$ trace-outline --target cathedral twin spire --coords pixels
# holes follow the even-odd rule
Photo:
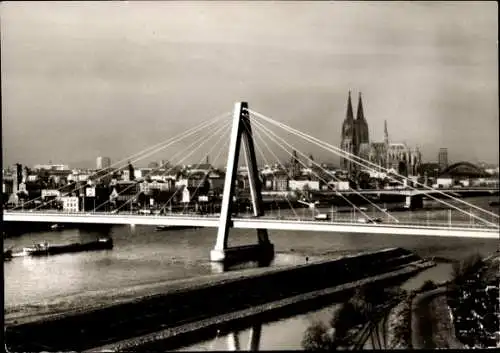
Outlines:
[[[369,134],[368,125],[364,115],[364,112],[361,93],[359,93],[356,120],[354,118],[351,96],[351,91],[349,91],[348,96],[346,118],[344,121],[342,128],[342,145],[346,148],[351,150],[354,154],[358,155],[360,144],[369,143]]]
[[[362,102],[362,96],[361,91],[359,94],[356,120],[365,120],[364,115],[363,105]],[[352,121],[354,120],[352,104],[351,99],[351,91],[349,91],[348,96],[348,101],[346,117],[346,121]]]
[[[351,91],[349,91],[348,96],[348,101],[346,117],[346,121],[350,121],[354,120],[353,117],[353,112],[351,100]]]
[[[356,120],[361,120],[365,121],[363,108],[362,101],[362,96],[360,91],[359,96],[358,103],[357,116]]]

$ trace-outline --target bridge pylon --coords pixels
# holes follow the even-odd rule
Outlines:
[[[274,247],[269,240],[267,229],[257,229],[257,234],[258,244],[228,248],[228,239],[229,231],[232,226],[232,222],[231,217],[233,209],[233,199],[235,195],[234,190],[236,179],[241,144],[243,143],[244,156],[248,170],[248,176],[250,188],[253,216],[258,217],[264,215],[261,191],[261,185],[258,173],[253,139],[247,102],[237,102],[234,107],[232,131],[231,133],[225,180],[221,209],[220,220],[215,247],[210,254],[210,260],[214,262],[229,262],[241,260],[266,260],[272,258],[274,254]]]

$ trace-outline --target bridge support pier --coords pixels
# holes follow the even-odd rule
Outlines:
[[[262,329],[262,325],[261,324],[257,324],[251,327],[249,338],[247,350],[252,351],[258,351],[260,348],[260,342]]]
[[[214,262],[261,260],[266,260],[269,256],[274,257],[274,246],[270,243],[267,231],[266,229],[257,229],[258,244],[228,248],[228,240],[229,230],[232,226],[231,214],[234,212],[233,206],[234,190],[237,172],[241,143],[243,143],[244,155],[248,171],[248,175],[253,213],[253,217],[258,217],[263,215],[261,188],[256,159],[249,114],[248,111],[248,104],[245,102],[237,102],[234,107],[233,120],[223,194],[220,219],[215,247],[210,254],[210,260]]]
[[[423,196],[421,195],[415,195],[413,196],[406,196],[405,201],[405,207],[406,207],[413,210],[414,209],[419,209],[423,208]]]
[[[240,349],[240,345],[239,338],[238,334],[240,333],[237,331],[235,331],[228,334],[227,339],[227,347],[228,351],[239,351]]]

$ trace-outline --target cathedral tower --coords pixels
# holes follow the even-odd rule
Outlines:
[[[349,153],[355,153],[356,150],[355,145],[355,123],[353,113],[351,98],[351,92],[349,91],[348,97],[346,117],[344,121],[342,126],[341,143],[341,149]],[[341,167],[351,172],[352,170],[353,163],[347,159],[341,157]]]
[[[387,120],[384,120],[384,142],[386,146],[386,148],[389,144],[389,137],[388,133]]]
[[[355,152],[358,156],[361,144],[369,144],[369,131],[367,122],[364,116],[364,113],[361,93],[359,93],[358,105],[357,110],[357,114],[355,122]]]

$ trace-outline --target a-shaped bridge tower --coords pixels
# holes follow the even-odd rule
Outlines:
[[[258,244],[253,245],[242,246],[229,248],[228,243],[229,230],[233,227],[231,218],[233,202],[235,195],[234,190],[236,179],[241,144],[243,144],[244,155],[247,167],[250,190],[253,215],[255,217],[259,217],[263,215],[263,208],[261,190],[261,185],[259,177],[251,126],[247,102],[237,102],[234,107],[233,120],[227,163],[226,174],[221,209],[220,220],[215,247],[210,254],[210,260],[214,262],[224,262],[234,260],[250,259],[255,260],[259,259],[264,260],[272,258],[274,253],[274,247],[270,242],[268,236],[267,229],[257,229]]]

